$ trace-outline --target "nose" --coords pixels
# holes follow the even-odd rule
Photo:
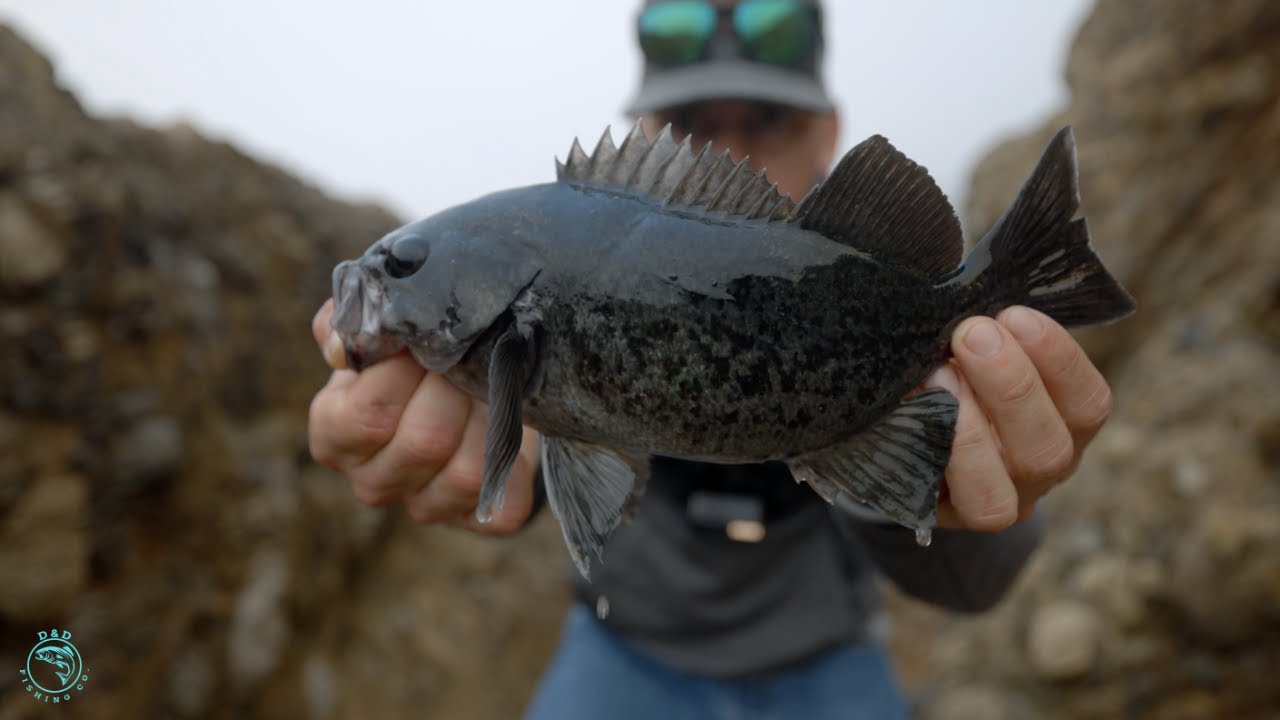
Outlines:
[[[730,150],[730,154],[731,158],[734,162],[738,162],[751,154],[751,144],[749,134],[740,128],[734,128],[724,133],[724,137],[722,141]]]

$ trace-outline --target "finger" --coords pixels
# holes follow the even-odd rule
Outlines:
[[[363,463],[388,443],[395,436],[401,415],[426,372],[406,354],[399,354],[368,368],[359,374],[349,371],[336,371],[329,384],[316,397],[312,404],[309,427],[312,453],[318,462],[345,472]]]
[[[313,337],[318,346],[323,347],[328,337],[333,331],[330,321],[333,313],[334,305],[333,299],[331,298],[324,302],[313,317],[311,328],[313,333]]]
[[[965,378],[998,437],[1010,475],[1024,504],[1035,500],[1070,472],[1074,463],[1074,449],[1072,437],[1042,382],[1036,367],[1007,329],[988,317],[972,317],[961,323],[953,338],[953,350],[959,371]]]
[[[472,413],[473,401],[439,374],[427,374],[418,384],[403,410],[392,438],[375,453],[350,472],[353,488],[363,503],[378,505],[402,500],[430,485],[435,477],[459,448]]]
[[[1018,511],[1018,493],[1006,469],[990,424],[969,387],[950,365],[944,365],[928,380],[927,387],[944,387],[958,399],[958,411],[951,455],[945,474],[946,491],[938,509],[939,524],[945,527],[957,527],[977,530],[994,531],[1006,528],[1016,520]]]
[[[516,456],[516,461],[507,480],[507,489],[502,508],[494,511],[493,518],[486,523],[476,520],[475,509],[478,494],[459,519],[453,520],[453,525],[474,532],[504,536],[524,527],[534,506],[534,474],[538,464],[538,431],[526,428],[521,441],[520,451]]]
[[[322,305],[313,318],[312,323],[313,336],[327,364],[335,370],[347,369],[346,354],[341,339],[331,326],[331,319],[333,312],[333,300],[329,299]]]
[[[1109,417],[1112,409],[1112,395],[1108,384],[1100,372],[1089,359],[1077,341],[1060,325],[1038,311],[1023,307],[1014,307],[1003,312],[999,319],[1011,332],[1036,367],[1047,391],[1073,437],[1076,459]]]
[[[336,408],[345,402],[344,397],[358,378],[357,373],[347,370],[339,370],[331,373],[326,385],[316,393],[309,406],[308,423],[308,436],[310,452],[316,462],[334,469],[340,469],[340,455],[335,445],[330,438]]]
[[[479,403],[474,403],[459,445],[434,481],[415,498],[415,502],[409,508],[411,514],[417,522],[449,522],[462,525],[473,514],[477,506],[483,473],[483,457],[488,419],[487,407]]]

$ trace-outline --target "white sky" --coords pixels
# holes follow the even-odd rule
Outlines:
[[[409,220],[497,189],[552,180],[554,156],[563,158],[575,134],[590,148],[608,123],[619,137],[631,124],[620,114],[640,72],[632,25],[638,0],[373,0],[359,3],[318,0],[0,0],[0,22],[9,22],[53,59],[60,78],[94,114],[124,114],[154,126],[183,120],[262,159],[279,163],[333,194],[382,202]],[[1086,0],[827,0],[828,81],[842,112],[842,150],[877,131],[931,171],[950,198],[961,199],[973,162],[1007,133],[1032,127],[1067,101],[1061,74],[1069,44],[1090,3]]]

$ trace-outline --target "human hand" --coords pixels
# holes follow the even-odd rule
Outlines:
[[[538,434],[526,426],[521,447],[507,485],[504,505],[487,524],[475,520],[484,461],[483,456],[488,416],[487,407],[451,385],[442,375],[426,372],[406,351],[357,373],[347,368],[342,342],[330,325],[334,302],[328,300],[313,317],[312,330],[316,341],[333,372],[327,384],[314,396],[309,413],[310,450],[317,462],[342,472],[349,480],[357,500],[374,507],[402,503],[414,521],[424,524],[445,523],[488,534],[507,534],[522,528],[531,514],[534,476],[538,461]]]
[[[953,361],[932,375],[926,385],[944,387],[957,396],[960,403],[951,458],[945,472],[946,490],[939,501],[938,518],[940,526],[995,532],[1030,517],[1038,500],[1075,471],[1084,449],[1105,422],[1112,408],[1112,395],[1105,379],[1065,329],[1042,313],[1023,307],[1010,307],[995,318],[971,317],[960,323],[952,337]]]

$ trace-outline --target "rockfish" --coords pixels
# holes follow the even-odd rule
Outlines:
[[[1135,303],[1095,256],[1079,206],[1074,141],[1069,127],[1057,133],[1012,205],[962,263],[963,236],[954,210],[927,172],[877,135],[849,150],[826,180],[795,204],[746,161],[673,139],[669,127],[651,141],[636,126],[619,147],[606,132],[590,156],[575,141],[554,182],[491,194],[395,230],[334,270],[334,327],[343,339],[351,366],[360,369],[407,348],[418,362],[490,407],[478,518],[484,522],[500,504],[525,423],[541,431],[541,475],[571,555],[584,576],[647,477],[649,456],[658,455],[720,463],[782,462],[830,503],[845,495],[928,538],[953,437],[958,401],[942,388],[911,392],[948,358],[951,334],[961,319],[1019,304],[1038,309],[1066,326],[1108,322],[1130,314]]]

